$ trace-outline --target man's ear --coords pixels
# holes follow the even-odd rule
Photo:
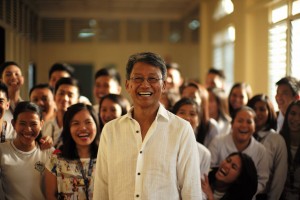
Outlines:
[[[163,80],[162,87],[162,92],[164,93],[166,90],[166,80]]]
[[[6,104],[6,108],[4,109],[8,110],[10,106],[10,101],[8,100]]]
[[[129,86],[129,81],[127,79],[125,82],[125,87],[128,92]]]

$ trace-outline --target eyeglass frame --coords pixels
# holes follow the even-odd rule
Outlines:
[[[143,83],[145,80],[150,84],[155,84],[159,82],[161,80],[163,80],[163,78],[147,77],[148,78],[140,77],[131,77],[130,80],[132,80],[134,83],[139,84]]]

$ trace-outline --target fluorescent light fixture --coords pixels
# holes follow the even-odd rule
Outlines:
[[[188,27],[192,30],[196,30],[198,27],[199,29],[200,23],[198,20],[192,20],[188,25]]]
[[[78,35],[79,38],[89,38],[95,36],[95,32],[91,29],[84,29],[80,30],[80,31]]]

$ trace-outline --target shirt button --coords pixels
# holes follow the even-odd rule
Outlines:
[[[137,197],[139,197],[138,193],[136,196]]]
[[[142,154],[142,151],[140,151],[140,154]]]
[[[137,175],[140,175],[140,173],[137,173]]]
[[[137,133],[139,133],[138,129],[136,132]]]

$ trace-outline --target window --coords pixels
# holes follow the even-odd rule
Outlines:
[[[233,69],[234,61],[234,50],[235,32],[235,28],[232,26],[230,26],[223,31],[216,33],[213,38],[213,66],[217,69],[221,69],[224,71],[226,78],[226,82],[230,85],[232,84],[234,79],[233,75],[234,75]]]
[[[215,21],[219,20],[227,15],[231,14],[234,10],[234,6],[231,0],[219,0],[216,10],[214,11],[213,18]]]
[[[270,11],[270,17],[269,40],[269,94],[270,98],[272,99],[275,107],[278,105],[275,103],[276,87],[275,83],[283,77],[289,75],[297,77],[300,73],[300,69],[299,65],[300,61],[299,54],[300,56],[300,0],[289,0],[287,3],[274,7]]]

